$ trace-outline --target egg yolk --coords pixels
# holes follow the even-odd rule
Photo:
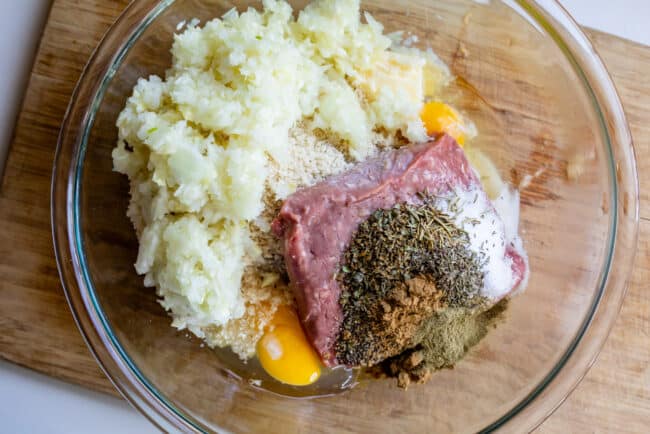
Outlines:
[[[259,361],[266,372],[278,381],[291,385],[300,386],[312,384],[320,377],[321,367],[319,358],[304,334],[297,316],[293,310],[285,306],[280,306],[264,335],[258,342],[256,350]]]
[[[437,134],[446,133],[453,137],[459,145],[463,145],[465,141],[464,126],[458,112],[448,105],[441,102],[432,101],[432,102],[425,103],[420,115],[427,131],[428,135],[432,136]]]

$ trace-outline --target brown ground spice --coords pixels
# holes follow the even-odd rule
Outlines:
[[[376,300],[363,306],[364,312],[349,316],[349,320],[337,344],[337,358],[345,363],[357,366],[371,366],[408,348],[419,342],[421,338],[417,335],[421,326],[436,310],[441,309],[442,292],[438,291],[433,283],[421,277],[416,277],[394,287],[381,299]]]

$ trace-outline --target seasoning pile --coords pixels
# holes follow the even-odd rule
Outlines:
[[[341,333],[336,345],[339,362],[349,365],[371,366],[419,343],[414,337],[422,325],[431,315],[444,306],[457,307],[476,307],[484,300],[478,295],[483,283],[483,274],[478,256],[469,249],[469,241],[467,233],[455,226],[449,217],[434,207],[431,198],[423,197],[425,203],[419,206],[400,204],[391,209],[377,210],[360,226],[345,253],[339,279],[342,289],[340,303],[344,318]]]

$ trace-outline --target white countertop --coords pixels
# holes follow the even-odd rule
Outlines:
[[[0,419],[2,423],[1,432],[60,433],[139,433],[156,432],[155,428],[143,417],[122,400],[65,383],[0,360]],[[0,38],[0,95],[4,95],[4,103],[0,110],[0,174],[11,138],[16,115],[20,105],[36,47],[49,5],[49,0],[0,0],[0,26],[5,34],[18,35],[11,38]],[[650,0],[560,0],[569,12],[582,24],[632,40],[650,45]]]

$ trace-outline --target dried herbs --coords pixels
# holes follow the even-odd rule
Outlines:
[[[478,294],[483,284],[483,273],[480,259],[469,248],[469,240],[466,233],[454,225],[450,217],[439,211],[429,199],[419,206],[402,204],[390,209],[377,210],[360,225],[344,255],[338,279],[342,289],[340,300],[344,318],[340,335],[335,347],[339,361],[349,365],[369,365],[394,355],[415,344],[415,332],[436,306],[474,307],[484,302]],[[396,310],[402,313],[399,320],[385,315]],[[410,284],[415,278],[424,285],[417,287]],[[412,330],[408,337],[403,330]]]

